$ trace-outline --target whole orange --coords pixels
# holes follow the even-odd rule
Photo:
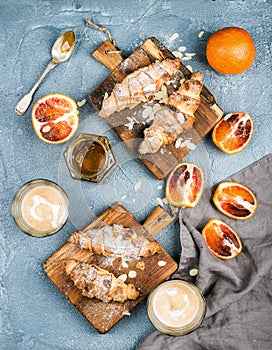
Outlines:
[[[206,46],[206,55],[208,62],[213,69],[224,74],[238,74],[245,71],[253,64],[256,53],[254,42],[250,34],[244,29],[236,27],[228,27],[219,30],[211,35]]]

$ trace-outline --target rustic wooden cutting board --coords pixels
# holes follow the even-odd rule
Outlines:
[[[99,112],[106,92],[110,95],[115,84],[122,81],[127,75],[140,68],[148,65],[156,60],[161,60],[167,58],[175,59],[175,56],[159,41],[153,37],[146,40],[137,50],[124,60],[120,54],[111,53],[112,50],[116,50],[109,40],[105,42],[92,54],[95,58],[109,68],[112,72],[90,95],[90,100],[94,108]],[[142,119],[143,104],[132,109],[128,109],[115,113],[105,120],[124,142],[136,155],[147,168],[159,179],[165,178],[170,172],[190,150],[186,147],[177,148],[173,145],[169,145],[163,148],[154,154],[139,155],[138,150],[139,145],[143,139],[143,132],[146,126],[141,123]],[[221,118],[223,114],[222,110],[216,103],[215,98],[204,85],[201,95],[201,102],[199,107],[195,113],[196,120],[193,128],[182,135],[183,140],[189,139],[193,144],[197,144],[214,126]],[[135,124],[131,131],[124,125],[128,123],[128,117],[134,117],[139,123]],[[187,80],[192,73],[182,64],[180,70],[181,70]]]
[[[139,303],[143,300],[152,289],[171,275],[177,268],[177,264],[167,252],[162,248],[160,253],[148,258],[140,258],[146,263],[144,272],[136,267],[137,259],[129,260],[128,264],[128,268],[123,267],[122,262],[120,258],[115,259],[98,255],[92,254],[87,250],[82,250],[75,244],[67,242],[49,257],[44,264],[44,269],[48,276],[57,287],[93,326],[99,333],[106,333]],[[106,303],[94,298],[92,299],[82,296],[78,288],[75,287],[70,279],[66,274],[64,268],[64,261],[68,258],[95,264],[110,271],[117,277],[132,270],[138,272],[135,278],[127,278],[126,283],[133,283],[140,293],[139,299],[133,301],[129,300],[123,303],[115,302]],[[121,224],[125,227],[132,227],[136,230],[140,230],[152,240],[152,235],[154,235],[173,221],[171,216],[158,205],[143,225],[140,224],[133,215],[129,212],[119,203],[116,203],[99,216],[96,220],[86,227],[83,231],[92,228],[100,227],[106,224]],[[158,261],[163,261],[167,263],[163,266],[158,266]]]

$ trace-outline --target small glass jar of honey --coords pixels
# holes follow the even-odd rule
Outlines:
[[[68,168],[72,177],[78,179],[94,182],[99,182],[105,178],[113,168],[115,164],[115,159],[110,144],[109,139],[105,136],[90,134],[80,133],[73,141],[65,151],[64,154]]]

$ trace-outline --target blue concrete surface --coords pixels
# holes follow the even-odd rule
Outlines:
[[[83,227],[116,200],[122,201],[125,206],[133,212],[139,221],[143,221],[157,204],[157,197],[164,197],[164,181],[156,180],[148,170],[136,160],[115,135],[97,116],[88,102],[80,108],[81,123],[78,132],[95,132],[107,135],[110,139],[117,156],[120,166],[108,185],[99,185],[71,180],[64,163],[63,152],[67,145],[53,146],[41,142],[36,136],[31,125],[30,110],[21,118],[13,113],[14,105],[32,86],[42,72],[50,58],[51,46],[59,34],[69,29],[74,30],[77,36],[76,50],[70,61],[57,67],[48,76],[35,95],[34,101],[48,93],[57,92],[68,94],[77,101],[83,100],[108,74],[108,70],[92,58],[91,52],[106,39],[103,34],[86,27],[83,19],[87,17],[110,28],[125,57],[148,37],[155,36],[169,48],[175,50],[182,45],[187,46],[187,52],[195,52],[196,56],[187,63],[204,73],[204,83],[213,93],[225,113],[233,111],[245,111],[252,115],[255,125],[255,132],[250,146],[241,153],[231,157],[219,151],[208,136],[185,159],[201,165],[206,173],[206,186],[214,184],[271,152],[271,47],[272,5],[270,0],[235,1],[209,0],[160,1],[156,0],[96,1],[8,1],[0,0],[0,36],[1,62],[0,165],[1,184],[0,191],[1,235],[0,250],[0,348],[4,350],[24,350],[37,349],[42,350],[97,349],[132,350],[154,329],[147,318],[145,301],[106,335],[99,335],[54,286],[43,272],[42,264],[56,249],[64,243],[74,229]],[[70,219],[62,230],[51,237],[40,239],[29,237],[18,230],[11,216],[11,202],[16,191],[23,183],[36,178],[47,178],[60,184],[68,194],[70,201]],[[212,32],[227,26],[241,26],[251,33],[256,44],[257,54],[254,65],[246,72],[240,75],[226,76],[217,73],[208,66],[205,56],[205,45]],[[179,226],[177,222],[163,231],[156,237],[176,260],[179,256]],[[134,185],[141,180],[143,184],[138,192],[134,192]],[[173,33],[179,33],[179,37],[171,43],[169,39]],[[205,32],[202,38],[197,38],[201,30]]]

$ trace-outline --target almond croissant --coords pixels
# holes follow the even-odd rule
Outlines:
[[[191,78],[183,82],[177,91],[173,92],[168,99],[168,104],[165,105],[154,114],[154,120],[151,126],[144,130],[144,141],[139,145],[139,154],[153,153],[157,152],[161,146],[173,143],[181,133],[188,130],[193,126],[195,119],[194,113],[197,109],[200,103],[200,94],[203,86],[202,81],[202,75],[199,71],[192,74]]]
[[[156,62],[137,70],[125,77],[125,79],[120,83],[116,83],[110,96],[103,100],[102,107],[99,113],[99,117],[107,118],[112,114],[127,108],[132,108],[142,102],[152,101],[156,92],[160,91],[164,83],[170,80],[174,72],[179,69],[180,65],[179,59],[166,59],[160,62]]]
[[[68,242],[76,243],[81,249],[87,249],[92,253],[97,254],[101,254],[105,256],[141,257],[148,257],[160,252],[160,245],[155,241],[151,241],[141,233],[131,228],[126,228],[121,225],[115,224],[111,226],[109,225],[96,229],[90,229],[87,231],[77,231],[73,233]]]
[[[66,274],[70,277],[76,287],[81,290],[81,294],[89,298],[96,298],[101,300],[104,302],[114,301],[123,302],[129,299],[134,300],[138,298],[139,294],[134,285],[125,283],[121,280],[117,278],[111,273],[95,265],[70,259],[65,261],[65,270]]]

